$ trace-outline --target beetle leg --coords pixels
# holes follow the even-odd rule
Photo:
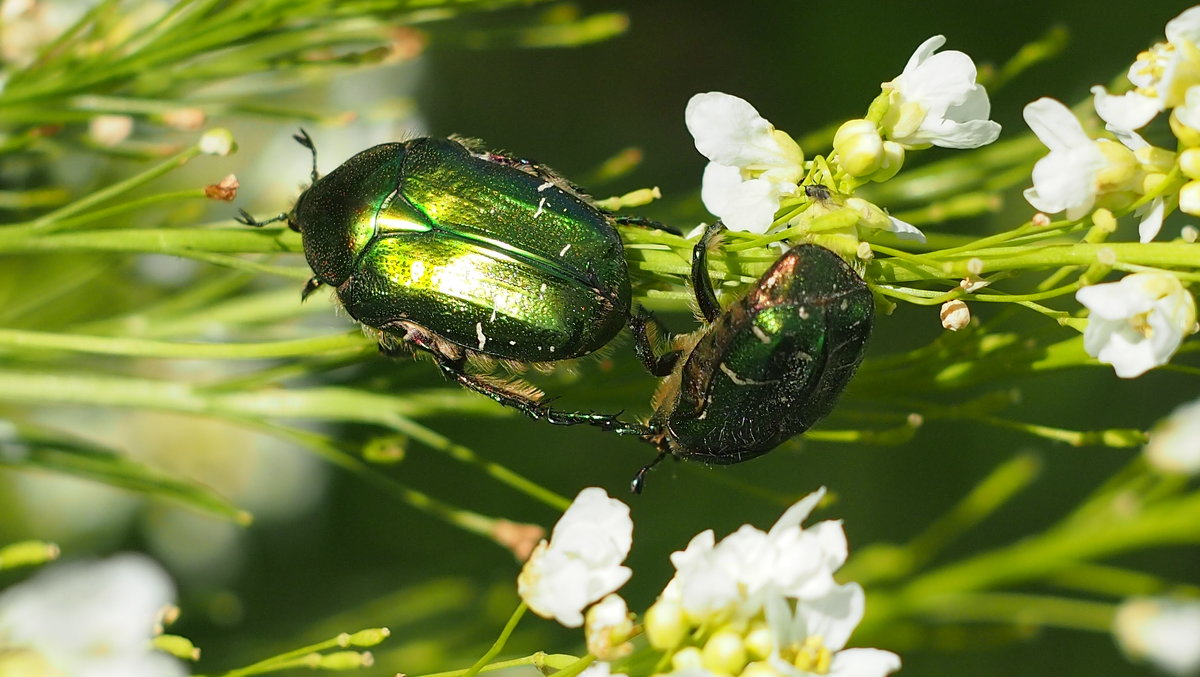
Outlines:
[[[639,307],[629,320],[629,324],[635,340],[634,345],[635,353],[648,371],[655,376],[662,377],[670,374],[681,356],[681,351],[675,350],[660,355],[656,354],[654,342],[651,336],[651,325],[658,327],[659,323],[653,315]]]
[[[691,277],[698,308],[707,322],[712,323],[721,313],[721,307],[717,299],[707,267],[707,261],[708,251],[718,234],[724,229],[724,225],[718,220],[709,226],[694,247],[693,252]]]
[[[443,373],[463,386],[488,397],[500,404],[514,408],[534,419],[543,419],[552,424],[559,425],[573,425],[586,424],[619,434],[642,435],[646,432],[642,426],[626,423],[618,419],[616,415],[565,411],[552,408],[546,402],[538,401],[527,395],[484,380],[465,371],[465,358],[452,359],[442,355],[435,351],[431,351]]]
[[[308,133],[301,127],[298,134],[294,134],[293,137],[298,143],[311,151],[312,158],[311,181],[315,184],[319,177],[317,165],[317,153],[314,143]]]
[[[654,230],[661,230],[673,234],[682,236],[683,233],[674,227],[644,217],[624,216],[613,216],[612,219],[616,224],[634,226]]]
[[[275,216],[265,220],[256,220],[253,216],[243,209],[238,209],[239,214],[234,220],[244,225],[255,227],[260,227],[274,223],[288,220],[288,213],[281,213]]]
[[[630,484],[631,492],[635,494],[641,494],[645,485],[645,477],[650,470],[670,454],[666,448],[660,450],[655,459],[650,463],[642,467],[638,470]]]
[[[301,301],[304,301],[323,284],[321,282],[317,277],[314,276],[307,281],[301,293]]]

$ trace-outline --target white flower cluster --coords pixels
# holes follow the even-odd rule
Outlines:
[[[0,675],[96,677],[173,677],[187,674],[181,663],[167,654],[154,651],[150,641],[163,611],[173,600],[173,587],[165,572],[151,560],[136,555],[122,555],[102,562],[54,565],[30,580],[0,593]]]
[[[844,647],[863,616],[865,600],[862,588],[854,583],[838,585],[832,575],[846,561],[847,545],[840,522],[825,521],[805,530],[801,525],[824,495],[824,489],[809,495],[787,510],[767,533],[747,525],[717,543],[711,529],[695,536],[685,549],[670,556],[677,572],[642,619],[650,647],[665,654],[658,664],[671,666],[664,674],[758,677],[801,677],[807,675],[883,676],[900,668],[900,657],[887,651]],[[618,565],[624,550],[602,546],[604,564],[588,567],[577,566],[578,558],[561,557],[551,560],[537,553],[521,574],[520,595],[535,611],[557,596],[553,616],[569,627],[577,627],[581,610],[601,595],[608,595],[588,611],[588,649],[604,661],[623,657],[633,649],[627,642],[634,628],[624,601],[609,590],[612,582],[626,580],[629,570]],[[619,503],[598,489],[586,489],[555,528],[546,554],[560,547],[559,542],[626,543],[631,527],[626,512],[603,502]],[[612,675],[608,662],[591,667],[589,675]]]
[[[816,170],[832,166],[841,177],[831,189],[848,194],[865,181],[884,181],[894,176],[903,164],[905,150],[935,145],[950,148],[974,148],[996,140],[1001,126],[987,119],[991,109],[985,89],[976,82],[976,66],[966,54],[954,51],[935,53],[945,42],[944,36],[935,36],[919,46],[902,73],[884,86],[869,119],[852,120],[838,129],[831,158],[806,163],[802,149],[787,133],[777,129],[749,103],[737,97],[717,92],[698,94],[689,101],[684,118],[698,150],[710,160],[703,177],[701,198],[708,209],[731,230],[765,233],[775,225],[777,213],[810,201],[805,186],[834,180],[832,176],[806,180]],[[892,231],[902,238],[924,240],[922,233],[911,225],[886,216],[878,207],[865,208],[851,206],[864,214],[858,226]]]
[[[1134,89],[1121,96],[1110,95],[1101,87],[1093,87],[1095,110],[1117,140],[1091,138],[1073,113],[1064,104],[1046,97],[1027,104],[1023,113],[1029,126],[1050,151],[1033,169],[1033,186],[1024,193],[1032,206],[1047,214],[1063,212],[1071,220],[1083,218],[1097,208],[1124,209],[1138,202],[1139,238],[1144,244],[1159,235],[1169,202],[1169,174],[1177,167],[1190,181],[1181,188],[1177,199],[1182,212],[1200,215],[1200,97],[1200,7],[1192,7],[1170,21],[1165,29],[1168,40],[1140,54],[1128,73]],[[1195,300],[1176,277],[1163,273],[1134,273],[1115,283],[1095,285],[1077,291],[1077,300],[1091,311],[1084,338],[1086,353],[1112,366],[1120,378],[1134,378],[1169,361],[1185,337],[1196,330]],[[1180,154],[1150,145],[1136,131],[1166,110],[1172,110],[1171,125],[1184,149]]]

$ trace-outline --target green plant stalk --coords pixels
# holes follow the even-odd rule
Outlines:
[[[467,670],[463,673],[463,677],[474,677],[493,659],[502,651],[512,633],[528,608],[527,604],[523,600],[513,612],[498,637],[490,648]]]
[[[358,331],[339,334],[300,339],[253,343],[193,343],[171,342],[134,338],[122,338],[0,329],[0,349],[51,350],[145,358],[207,359],[275,359],[291,357],[306,357],[318,354],[348,351],[361,352],[375,352],[375,344]]]
[[[578,661],[578,657],[567,654],[549,654],[540,651],[530,655],[520,658],[494,662],[480,668],[479,673],[488,672],[512,667],[527,666],[532,666],[542,673],[547,674],[546,668],[551,668],[555,671],[549,674],[558,674],[561,670]],[[415,677],[464,677],[468,669],[455,670],[433,673],[428,673]]]

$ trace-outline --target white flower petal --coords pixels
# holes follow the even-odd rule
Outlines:
[[[1194,130],[1200,130],[1200,84],[1189,88],[1184,96],[1184,104],[1174,109],[1174,114],[1182,124]]]
[[[821,635],[826,647],[834,651],[841,650],[863,617],[865,610],[865,595],[860,585],[856,583],[849,583],[835,588],[821,598],[800,600],[796,612],[804,617],[808,635]]]
[[[821,487],[799,500],[785,511],[771,528],[769,535],[776,536],[784,530],[792,529],[800,526],[807,518],[824,497],[827,491],[825,487]]]
[[[1147,204],[1135,210],[1135,215],[1139,217],[1139,242],[1146,243],[1152,241],[1160,231],[1163,223],[1165,211],[1165,200],[1161,197],[1157,197]]]
[[[1054,99],[1044,97],[1027,104],[1023,110],[1023,116],[1027,124],[1035,134],[1050,151],[1067,150],[1092,143],[1092,139],[1087,136],[1078,120],[1064,104]]]
[[[839,651],[834,657],[827,677],[882,677],[900,669],[901,665],[900,657],[891,652],[883,650],[870,648],[856,648]]]
[[[750,103],[738,97],[718,92],[709,92],[695,95],[689,100],[685,112],[685,122],[694,139],[697,150],[712,162],[745,170],[783,169],[790,173],[792,182],[799,179],[803,155],[799,147],[785,134],[777,134],[774,126],[760,115]]]
[[[886,230],[893,233],[900,239],[917,241],[922,243],[926,242],[926,238],[922,231],[910,224],[889,215],[890,226]]]
[[[764,233],[769,229],[779,208],[782,194],[790,194],[796,190],[795,184],[778,182],[765,179],[743,180],[737,168],[710,162],[704,173],[701,194],[702,200],[709,211],[720,218],[729,230]]]
[[[1167,22],[1165,29],[1165,34],[1169,42],[1177,44],[1182,43],[1200,44],[1200,6],[1195,6],[1186,10],[1176,17]]]
[[[1121,130],[1130,131],[1140,129],[1151,121],[1160,111],[1158,101],[1134,91],[1128,91],[1121,95],[1109,95],[1103,86],[1094,86],[1091,91],[1094,95],[1094,106],[1099,117],[1105,121],[1106,127],[1112,131]]]

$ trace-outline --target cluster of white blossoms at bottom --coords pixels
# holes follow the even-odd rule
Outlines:
[[[863,616],[866,601],[861,585],[835,583],[833,574],[846,561],[847,545],[840,521],[823,521],[805,530],[801,525],[824,495],[823,488],[793,505],[767,533],[748,525],[718,542],[710,529],[694,537],[685,549],[670,556],[677,572],[642,619],[650,649],[661,653],[656,674],[762,677],[801,677],[807,675],[847,675],[881,677],[900,668],[900,658],[889,651],[845,646]],[[603,600],[588,611],[587,646],[602,661],[589,669],[589,677],[613,674],[610,662],[630,654],[633,625],[624,601],[613,592],[628,577],[609,544],[624,543],[632,528],[626,509],[623,513],[605,502],[619,503],[598,489],[586,489],[555,528],[550,543],[536,553],[521,574],[519,591],[526,603],[537,612],[549,595],[559,594],[573,586],[588,593],[563,595],[552,615],[571,628],[586,606],[603,596]],[[547,558],[564,543],[580,543],[587,540],[606,556],[589,558],[595,566],[579,566],[582,556]],[[596,581],[619,582],[600,593]],[[594,515],[595,523],[582,518]],[[610,519],[620,512],[624,519]]]
[[[154,650],[151,642],[163,613],[174,600],[173,585],[164,571],[154,562],[138,555],[124,555],[98,562],[53,565],[30,580],[0,593],[0,675],[30,677],[173,677],[188,674],[181,663],[171,656]]]

